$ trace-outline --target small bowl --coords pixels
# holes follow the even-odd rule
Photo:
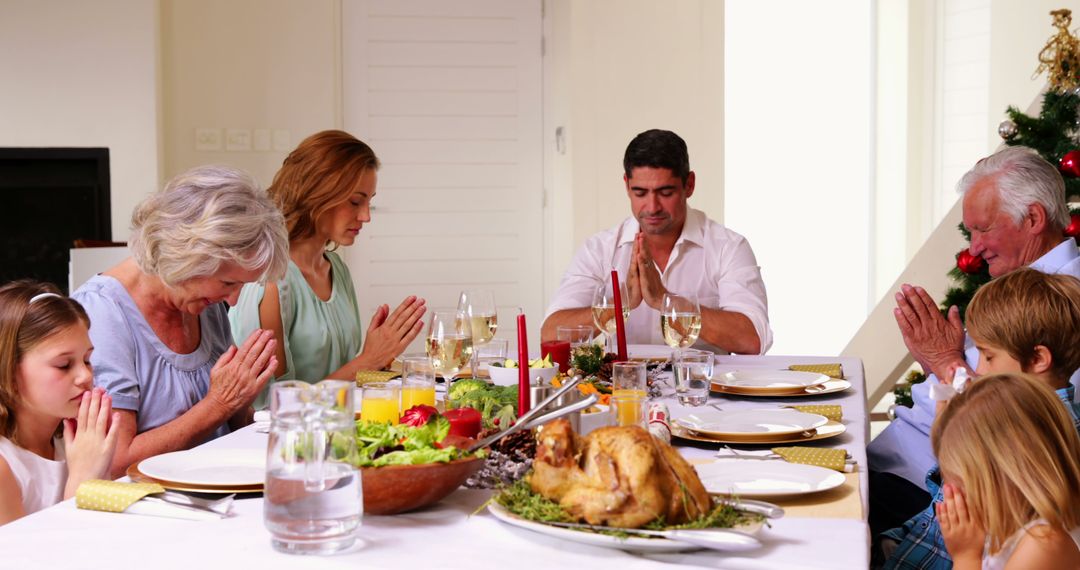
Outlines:
[[[452,493],[483,465],[484,461],[478,457],[469,457],[445,463],[434,463],[418,465],[394,465],[379,467],[368,467],[360,469],[365,515],[390,515],[415,510],[435,503]]]
[[[491,365],[488,369],[492,382],[496,385],[507,386],[518,385],[519,381],[519,368],[508,368],[501,366]],[[530,368],[528,371],[528,378],[530,382],[538,376],[542,377],[546,383],[550,384],[552,379],[556,376],[559,370],[557,366],[547,368]]]

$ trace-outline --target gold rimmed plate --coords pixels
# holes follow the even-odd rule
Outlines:
[[[842,423],[831,420],[826,424],[809,431],[774,437],[747,436],[739,437],[714,437],[694,432],[674,422],[671,425],[672,435],[681,439],[705,443],[751,445],[770,445],[786,443],[801,443],[822,440],[838,436],[846,432],[846,428]]]
[[[133,463],[126,471],[127,476],[134,482],[155,483],[166,489],[175,491],[217,494],[250,493],[260,493],[264,490],[262,484],[254,485],[217,486],[213,485],[201,485],[182,483],[158,479],[143,474],[139,469],[139,463]]]
[[[833,379],[822,384],[805,388],[792,392],[768,393],[764,393],[754,390],[746,390],[741,388],[728,386],[716,383],[712,383],[710,389],[713,393],[743,396],[777,398],[797,397],[814,396],[841,392],[851,388],[852,384],[846,380],[841,380]]]

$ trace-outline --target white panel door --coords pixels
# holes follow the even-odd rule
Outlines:
[[[410,293],[426,297],[429,307],[454,306],[461,290],[472,286],[491,289],[499,306],[499,337],[514,339],[515,318],[520,306],[528,314],[530,344],[537,350],[544,308],[541,273],[543,234],[541,74],[541,0],[344,0],[342,13],[344,128],[372,146],[382,162],[371,223],[363,229],[356,244],[345,251],[365,320],[381,302],[394,305]]]

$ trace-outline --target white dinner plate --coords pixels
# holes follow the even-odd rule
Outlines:
[[[784,398],[814,396],[829,394],[844,391],[851,388],[852,384],[846,380],[831,379],[823,384],[808,387],[800,391],[786,392],[764,392],[752,389],[749,390],[720,385],[714,381],[710,386],[710,390],[715,393],[739,396],[773,398]]]
[[[769,409],[746,409],[732,410],[700,409],[693,414],[675,419],[680,426],[695,432],[715,437],[766,436],[779,436],[799,433],[812,430],[827,423],[828,419],[821,415],[810,414],[787,408],[773,408]]]
[[[808,387],[820,385],[830,380],[829,376],[822,374],[802,371],[749,369],[726,372],[715,377],[712,382],[725,386],[746,390],[775,391],[803,391]]]
[[[588,545],[610,548],[632,552],[673,552],[702,549],[701,547],[660,537],[654,538],[629,537],[625,538],[582,530],[552,526],[518,517],[494,501],[488,504],[488,510],[498,519],[506,524],[553,537]],[[738,526],[735,530],[753,535],[762,527],[760,523],[747,526]]]
[[[694,466],[704,486],[709,493],[731,495],[743,498],[764,498],[808,494],[829,490],[844,484],[846,480],[845,475],[836,471],[816,466],[791,463],[780,460],[740,459],[722,459],[713,463],[699,464]]]
[[[138,464],[139,471],[146,476],[171,482],[192,485],[236,486],[261,485],[265,480],[266,451],[258,449],[194,449],[163,454],[145,459]]]

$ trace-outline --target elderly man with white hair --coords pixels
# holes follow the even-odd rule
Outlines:
[[[1075,240],[1062,233],[1069,222],[1069,212],[1064,199],[1064,182],[1056,169],[1030,148],[1015,146],[1003,149],[979,161],[959,182],[958,189],[963,196],[963,223],[971,234],[970,252],[986,260],[992,278],[1025,266],[1047,273],[1071,275],[1080,279],[1080,257]],[[907,347],[926,372],[931,373],[927,381],[912,388],[913,408],[897,407],[897,418],[868,447],[871,490],[871,529],[874,534],[898,526],[929,504],[924,476],[936,464],[929,438],[936,406],[930,395],[930,387],[939,384],[939,377],[950,378],[953,370],[966,365],[973,370],[978,362],[979,353],[965,333],[956,307],[951,307],[947,317],[942,316],[932,298],[921,288],[904,284],[896,296],[895,316]],[[1074,374],[1072,380],[1075,385],[1080,374]]]

